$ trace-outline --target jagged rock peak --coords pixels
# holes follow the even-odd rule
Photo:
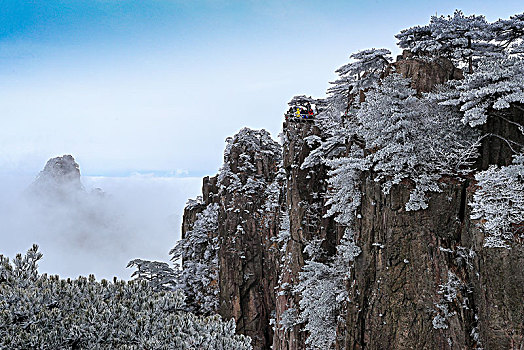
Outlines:
[[[82,190],[83,188],[80,179],[80,174],[79,165],[71,155],[65,155],[49,159],[44,168],[38,175],[33,184],[33,189],[41,190],[57,188],[61,188],[71,190]]]
[[[245,127],[232,137],[228,137],[226,140],[228,143],[224,152],[224,161],[227,162],[233,154],[235,147],[240,148],[245,152],[256,153],[262,152],[265,153],[268,151],[278,155],[281,151],[281,146],[276,141],[272,139],[270,133],[264,129],[259,130],[255,130]]]
[[[235,136],[226,138],[227,144],[224,153],[224,164],[220,172],[218,181],[220,185],[224,185],[224,179],[233,174],[243,184],[250,178],[255,177],[262,178],[266,181],[272,181],[276,173],[276,167],[282,158],[282,149],[279,143],[272,139],[269,133],[265,129],[255,130],[248,128],[242,128]]]

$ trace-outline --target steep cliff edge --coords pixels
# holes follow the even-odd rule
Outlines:
[[[210,205],[218,204],[218,228],[212,235],[218,239],[217,266],[218,273],[217,310],[223,317],[236,319],[238,332],[252,337],[254,349],[296,350],[309,348],[330,348],[330,341],[323,347],[321,338],[332,339],[336,349],[521,349],[524,345],[524,246],[516,243],[510,249],[485,246],[485,233],[471,212],[477,185],[475,174],[491,165],[509,165],[512,159],[511,142],[523,144],[522,135],[515,123],[523,124],[524,116],[521,106],[516,104],[500,115],[492,111],[482,129],[483,134],[474,171],[440,176],[437,190],[428,191],[427,209],[410,210],[406,205],[413,197],[414,183],[408,179],[397,182],[386,192],[373,170],[363,170],[358,176],[359,203],[351,229],[329,212],[334,184],[330,167],[322,160],[303,166],[305,162],[325,139],[334,137],[322,123],[291,120],[284,122],[281,148],[263,131],[244,129],[227,142],[223,165],[218,177],[204,179],[202,198],[187,207],[184,214],[183,233],[190,231],[201,212]],[[461,79],[462,73],[444,59],[430,62],[403,56],[394,65],[420,94],[451,79]],[[307,310],[304,285],[312,275],[319,289],[327,289],[316,300],[326,306],[319,309]],[[349,156],[355,139],[350,137],[335,146],[338,157]],[[345,249],[353,249],[349,260],[340,252]],[[343,247],[349,238],[351,245]]]
[[[443,192],[431,197],[427,210],[412,212],[404,211],[404,205],[409,197],[410,187],[405,185],[396,186],[388,195],[384,195],[380,186],[367,178],[362,185],[363,199],[356,239],[363,252],[356,259],[352,270],[355,281],[350,291],[351,302],[346,321],[349,325],[346,346],[351,349],[369,348],[373,349],[386,348],[408,349],[413,348],[473,348],[469,335],[473,328],[472,299],[463,285],[454,286],[453,299],[443,301],[440,286],[450,282],[450,276],[464,276],[469,271],[460,269],[455,262],[458,252],[469,257],[469,251],[461,246],[461,228],[463,224],[461,213],[465,204],[462,198],[465,183],[446,181]],[[442,324],[432,323],[442,310],[435,306],[440,303],[444,307],[454,307],[442,313]],[[457,315],[450,319],[445,316],[457,311]]]
[[[297,314],[299,307],[300,295],[294,289],[299,282],[299,274],[307,259],[311,259],[312,251],[307,248],[318,242],[324,250],[333,255],[338,240],[336,228],[332,219],[324,217],[326,213],[325,200],[328,185],[326,181],[327,177],[327,168],[321,164],[304,170],[301,166],[315,145],[315,139],[320,137],[320,129],[312,123],[298,123],[290,121],[284,124],[283,147],[283,166],[286,177],[285,188],[280,202],[283,209],[281,230],[279,238],[280,250],[279,276],[277,292],[275,320],[276,331],[273,343],[273,349],[293,350],[305,348],[306,334],[302,331]]]
[[[183,220],[183,239],[193,227],[198,218],[198,214],[211,205],[218,204],[218,219],[216,231],[209,233],[216,238],[217,261],[211,262],[218,271],[218,280],[210,282],[214,285],[218,284],[216,310],[226,319],[235,318],[237,332],[248,335],[252,338],[254,349],[268,349],[273,341],[273,330],[269,322],[275,309],[275,289],[277,285],[278,266],[274,240],[277,235],[280,207],[278,202],[282,188],[282,179],[279,175],[279,166],[282,157],[281,146],[272,139],[266,131],[258,131],[244,128],[236,136],[229,138],[224,157],[224,164],[217,176],[211,178],[205,177],[203,183],[203,196],[186,207]]]

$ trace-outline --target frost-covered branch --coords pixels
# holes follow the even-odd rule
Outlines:
[[[391,187],[406,179],[413,180],[415,187],[406,206],[406,210],[426,209],[427,205],[426,193],[440,191],[437,181],[441,176],[457,174],[457,164],[464,164],[464,154],[471,155],[477,138],[474,131],[460,122],[461,116],[454,108],[442,107],[428,98],[417,98],[415,90],[409,87],[410,81],[397,74],[392,74],[383,80],[381,84],[368,92],[366,100],[357,114],[359,125],[358,134],[366,141],[366,147],[369,151],[366,157],[372,171],[376,174],[375,180],[382,182],[384,194],[389,193]]]
[[[11,262],[0,254],[0,348],[5,349],[162,349],[245,350],[252,349],[251,340],[247,337],[235,334],[235,325],[234,320],[227,322],[221,320],[219,316],[202,317],[184,311],[184,294],[180,291],[157,291],[150,285],[144,281],[96,281],[94,276],[63,280],[56,276],[40,275],[37,270],[37,262],[42,256],[35,245],[23,258],[20,254]]]
[[[324,349],[322,350],[333,349],[336,337],[337,318],[342,308],[343,303],[347,301],[346,281],[350,278],[350,265],[362,250],[355,244],[352,231],[348,228],[345,233],[343,238],[337,248],[337,253],[333,259],[325,263],[311,260],[307,261],[300,273],[300,281],[294,290],[302,296],[299,303],[300,309],[298,315],[294,320],[295,323],[305,323],[304,330],[310,334],[306,341],[307,349]]]
[[[518,236],[517,228],[524,226],[524,155],[520,154],[514,157],[513,164],[501,167],[491,166],[488,170],[478,173],[475,177],[478,182],[478,188],[475,193],[473,202],[471,204],[472,209],[471,218],[475,220],[479,220],[479,225],[485,233],[484,246],[489,247],[496,248],[500,247],[509,249],[515,241],[516,236],[520,239],[524,238],[522,233]]]
[[[490,109],[499,110],[509,108],[511,104],[516,102],[524,103],[524,59],[513,57],[508,57],[503,59],[495,59],[491,58],[481,60],[476,72],[467,76],[462,80],[453,81],[449,83],[451,89],[437,95],[441,100],[441,105],[451,105],[460,106],[460,110],[464,113],[463,122],[473,126],[481,125],[485,123]]]

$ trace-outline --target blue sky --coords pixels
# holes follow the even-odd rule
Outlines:
[[[524,11],[521,1],[319,1],[225,1],[129,0],[41,1],[0,1],[0,103],[2,107],[0,135],[0,170],[6,172],[34,172],[39,170],[48,158],[65,153],[72,153],[80,164],[84,174],[108,176],[151,171],[195,175],[214,174],[221,164],[224,139],[244,126],[267,129],[277,138],[287,101],[295,94],[322,96],[334,76],[334,70],[346,62],[350,52],[371,47],[386,47],[397,53],[394,35],[404,28],[426,23],[432,14],[451,14],[456,7],[467,13],[485,14],[490,21]]]

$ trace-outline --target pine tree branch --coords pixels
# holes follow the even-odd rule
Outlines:
[[[517,151],[510,145],[513,144],[514,144],[519,146],[524,149],[524,145],[521,144],[517,142],[510,140],[507,139],[497,134],[491,133],[489,133],[484,136],[493,136],[498,138],[506,142],[506,143],[512,152],[516,154],[520,153],[522,151]]]

